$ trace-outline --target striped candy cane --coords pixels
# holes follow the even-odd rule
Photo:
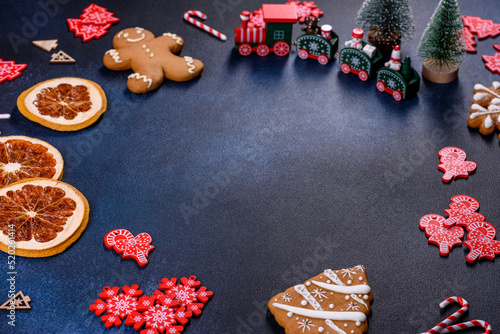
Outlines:
[[[2,113],[1,115],[0,113],[0,119],[8,119],[12,116],[11,115],[6,113]]]
[[[199,11],[195,10],[191,10],[184,13],[184,19],[194,25],[195,25],[200,28],[224,41],[228,40],[227,39],[226,35],[225,35],[214,29],[190,17],[190,15],[194,15],[204,20],[208,17],[205,14]]]
[[[488,322],[481,320],[472,320],[467,322],[454,325],[446,327],[441,333],[442,334],[453,332],[463,329],[470,328],[478,326],[479,327],[483,327],[486,331],[482,333],[484,334],[492,334],[492,330],[490,325]]]
[[[450,304],[454,302],[459,303],[462,307],[457,311],[448,317],[440,323],[428,331],[421,334],[437,334],[444,333],[444,330],[447,329],[450,324],[454,322],[466,312],[468,311],[469,306],[468,302],[464,299],[458,296],[454,296],[446,299],[440,303],[440,308],[442,309],[446,307]]]

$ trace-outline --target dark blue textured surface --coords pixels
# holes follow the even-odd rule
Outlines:
[[[89,200],[91,210],[88,228],[74,245],[58,256],[40,259],[17,258],[17,288],[32,298],[32,311],[17,312],[15,329],[7,325],[7,317],[0,317],[0,333],[135,333],[126,326],[109,330],[87,309],[104,286],[139,284],[146,294],[153,293],[162,277],[196,276],[215,294],[200,318],[191,320],[184,333],[283,333],[264,306],[271,296],[326,269],[365,264],[375,298],[369,333],[414,333],[427,330],[443,318],[437,304],[446,297],[459,294],[471,303],[470,318],[485,319],[500,328],[500,268],[497,260],[466,264],[467,248],[455,247],[445,259],[418,228],[419,217],[429,213],[442,214],[452,196],[463,193],[476,197],[487,220],[500,228],[499,183],[500,149],[497,136],[484,137],[466,125],[474,83],[489,85],[500,77],[485,70],[480,54],[494,54],[493,43],[500,44],[499,37],[478,42],[478,55],[467,54],[457,81],[443,86],[424,81],[417,98],[401,103],[376,90],[374,81],[366,82],[342,74],[337,63],[324,67],[312,60],[302,61],[293,52],[290,57],[242,58],[233,51],[233,28],[239,25],[240,11],[257,9],[260,1],[98,1],[122,20],[100,39],[84,43],[67,30],[66,18],[77,18],[89,1],[65,0],[49,21],[15,51],[6,35],[11,31],[22,37],[23,16],[29,20],[41,10],[36,1],[4,1],[0,17],[0,58],[29,64],[20,79],[0,84],[0,112],[12,113],[12,119],[0,121],[1,135],[26,135],[46,140],[60,150],[66,162],[63,180],[79,189]],[[182,54],[203,60],[206,68],[200,79],[185,83],[165,82],[159,90],[145,95],[134,95],[126,89],[126,78],[131,72],[112,72],[103,67],[101,57],[112,45],[112,37],[122,29],[139,25],[156,33],[174,32],[186,39]],[[25,119],[15,107],[18,94],[40,81],[63,76],[83,77],[99,83],[107,94],[109,108],[97,124],[76,133],[58,133]],[[104,247],[103,236],[113,228],[126,228],[134,234],[149,232],[155,248],[147,267],[141,268]],[[442,184],[437,153],[444,145],[463,148],[479,168],[471,177]],[[316,1],[326,13],[321,22],[331,24],[343,43],[350,35],[361,1]],[[419,72],[422,63],[414,56],[419,39],[438,0],[412,1],[417,27],[414,43],[403,45],[403,54],[409,54]],[[32,46],[30,40],[56,38],[60,48],[78,61],[71,65],[49,65],[50,54]],[[193,8],[208,14],[207,24],[229,35],[226,44],[181,20],[184,12]],[[498,1],[460,1],[462,13],[500,21]],[[0,253],[0,301],[7,300],[7,255]]]

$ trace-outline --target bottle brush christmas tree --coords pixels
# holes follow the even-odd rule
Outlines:
[[[455,80],[458,75],[458,68],[466,52],[465,47],[465,41],[463,29],[463,25],[457,0],[441,0],[436,9],[423,35],[418,48],[418,55],[423,61],[423,69],[422,73],[425,78],[431,81],[439,83],[446,83]]]
[[[401,40],[409,37],[414,33],[415,25],[411,8],[408,0],[365,0],[358,12],[357,19],[358,25],[365,30],[369,30],[369,42],[378,47],[384,55],[390,55],[395,45],[399,45]]]

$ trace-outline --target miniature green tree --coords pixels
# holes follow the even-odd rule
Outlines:
[[[425,64],[437,69],[452,69],[458,67],[466,53],[465,46],[465,40],[463,30],[463,25],[457,0],[441,0],[436,9],[421,39],[418,49],[418,56],[423,60]]]
[[[411,65],[411,60],[409,56],[406,56],[402,67],[401,73],[406,80],[409,80],[413,78],[414,74],[413,69]]]
[[[408,0],[365,0],[358,12],[356,20],[361,28],[365,30],[370,30],[374,32],[371,37],[379,44],[386,44],[390,53],[394,45],[399,44],[399,39],[409,38],[414,33],[415,25],[411,8]]]

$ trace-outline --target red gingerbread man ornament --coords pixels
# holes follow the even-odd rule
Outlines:
[[[164,33],[163,36],[155,37],[153,33],[142,28],[137,27],[135,28],[129,28],[121,31],[113,38],[113,49],[108,50],[105,54],[103,60],[104,65],[109,69],[117,71],[132,69],[134,73],[129,75],[127,83],[129,90],[135,93],[146,93],[156,89],[161,85],[164,77],[170,80],[180,82],[191,80],[200,75],[203,69],[203,63],[200,61],[191,57],[180,57],[176,55],[180,52],[184,43],[183,38],[171,33]]]

